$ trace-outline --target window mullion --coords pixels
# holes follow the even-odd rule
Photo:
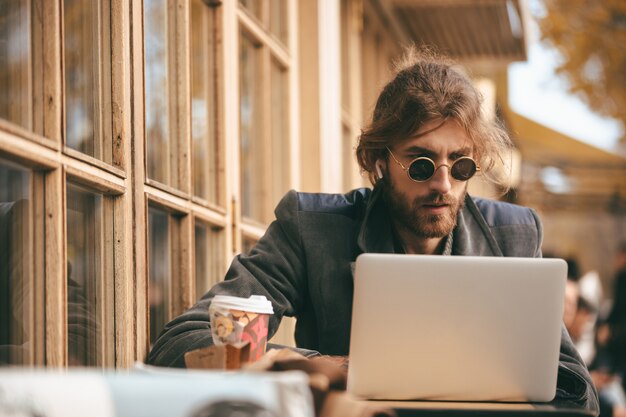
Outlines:
[[[63,168],[59,168],[46,173],[45,184],[45,274],[46,337],[46,365],[50,367],[61,367],[67,365],[67,288],[65,207],[65,185]]]
[[[43,90],[44,94],[43,115],[43,135],[60,145],[62,133],[62,59],[61,46],[62,42],[61,25],[61,6],[60,1],[49,1],[41,0],[43,10],[42,14],[43,30]]]
[[[119,327],[118,318],[115,313],[117,300],[115,296],[115,281],[121,279],[115,272],[116,261],[123,261],[115,258],[116,251],[113,249],[116,245],[115,240],[116,232],[116,219],[119,215],[115,210],[116,205],[115,201],[124,197],[110,197],[106,196],[103,200],[103,215],[100,222],[95,225],[101,230],[95,232],[95,236],[102,236],[102,240],[96,243],[100,245],[99,253],[101,276],[99,292],[102,296],[100,311],[100,316],[102,317],[101,328],[99,338],[102,355],[102,359],[100,363],[105,367],[114,367],[116,364],[116,349],[121,341],[116,338],[116,323]],[[118,245],[124,245],[121,241]]]
[[[36,172],[33,178],[33,211],[33,273],[34,307],[33,316],[35,326],[33,336],[34,344],[33,348],[34,354],[34,365],[39,366],[44,366],[46,362],[46,293],[45,289],[46,281],[46,265],[45,261],[46,241],[46,237],[45,226],[46,222],[45,189],[46,174],[42,172]]]
[[[43,9],[40,3],[44,0],[35,0],[31,3],[29,24],[30,24],[32,37],[31,48],[31,60],[32,68],[30,78],[32,81],[32,113],[31,125],[32,131],[39,135],[43,135],[44,105],[44,76],[43,72],[44,52],[44,26],[41,22],[45,20],[43,17]]]
[[[175,101],[176,134],[172,138],[173,144],[177,149],[177,161],[171,164],[176,169],[177,183],[177,188],[186,193],[192,194],[191,181],[191,116],[190,83],[191,79],[190,56],[190,33],[189,29],[191,22],[189,16],[190,2],[186,0],[177,0],[174,18],[175,22],[174,47],[173,55],[175,68],[174,78],[176,85],[174,93],[169,99]]]
[[[177,147],[176,143],[179,139],[178,114],[177,108],[178,104],[178,92],[177,88],[178,84],[177,70],[177,52],[173,52],[172,49],[176,50],[179,46],[176,43],[178,35],[177,30],[177,1],[168,1],[166,18],[167,24],[167,47],[166,51],[167,57],[167,72],[168,76],[167,83],[167,94],[169,126],[167,145],[164,157],[167,162],[168,167],[165,171],[165,183],[177,188],[179,184],[178,156],[176,151]]]

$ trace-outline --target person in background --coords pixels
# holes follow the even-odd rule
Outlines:
[[[506,130],[482,112],[482,97],[466,73],[448,59],[410,49],[400,63],[394,77],[383,89],[376,103],[371,123],[362,131],[356,151],[357,161],[372,183],[374,189],[362,188],[343,194],[287,193],[275,210],[276,219],[249,253],[236,255],[223,282],[216,285],[192,308],[167,324],[147,358],[149,364],[184,367],[184,352],[212,345],[208,308],[214,296],[221,294],[238,296],[263,295],[273,303],[274,315],[269,322],[269,337],[275,332],[283,316],[297,317],[295,336],[297,346],[312,355],[321,354],[339,357],[348,362],[353,290],[352,267],[358,255],[365,252],[409,254],[540,257],[543,229],[537,214],[531,209],[502,202],[472,197],[467,192],[468,180],[478,173],[502,186],[492,168],[504,161],[512,145]],[[563,327],[556,400],[573,402],[597,414],[598,408],[597,395],[586,367]]]
[[[591,270],[578,279],[579,271],[578,265],[574,259],[567,259],[568,267],[568,279],[566,289],[564,316],[564,322],[570,336],[581,356],[589,366],[590,374],[599,395],[600,417],[626,417],[626,397],[621,383],[622,379],[616,370],[614,357],[619,353],[619,348],[615,347],[614,342],[611,338],[611,328],[606,323],[606,314],[600,314],[601,292],[600,281],[597,272]],[[613,321],[618,314],[619,307],[612,310]],[[619,271],[621,264],[620,254],[616,265]]]
[[[571,257],[566,259],[568,270],[565,292],[564,307],[563,322],[571,337],[571,332],[570,330],[575,319],[578,301],[580,296],[580,290],[578,281],[580,277],[579,269],[577,261]]]
[[[626,240],[619,244],[617,253],[615,259],[615,266],[616,272],[613,284],[613,303],[610,314],[607,319],[607,323],[609,330],[609,350],[614,362],[614,366],[617,373],[621,376],[624,388],[626,391]]]
[[[616,372],[609,342],[610,336],[609,326],[605,323],[605,318],[599,315],[596,327],[594,356],[589,365],[590,374],[599,395],[600,417],[626,417],[626,397],[621,382],[621,378]]]
[[[567,328],[571,338],[578,350],[579,343],[582,341],[584,334],[589,325],[593,324],[597,311],[595,307],[581,295],[579,294],[572,320]]]

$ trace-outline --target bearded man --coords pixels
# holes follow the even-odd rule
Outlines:
[[[168,324],[154,346],[147,362],[158,365],[184,367],[183,353],[212,344],[208,311],[212,298],[217,294],[241,296],[263,295],[271,301],[275,312],[268,325],[270,338],[284,316],[297,317],[295,343],[309,353],[342,356],[348,355],[353,295],[353,266],[357,256],[367,252],[454,255],[541,257],[542,226],[534,210],[505,203],[470,197],[467,193],[468,180],[478,173],[493,181],[492,169],[512,146],[506,131],[481,113],[481,96],[467,76],[448,61],[410,51],[378,98],[371,124],[362,132],[356,152],[360,167],[369,177],[374,189],[361,188],[342,195],[289,192],[275,209],[276,219],[251,251],[235,257],[224,280],[212,289],[192,308]],[[597,411],[597,397],[589,376],[567,333],[563,330],[557,396]]]

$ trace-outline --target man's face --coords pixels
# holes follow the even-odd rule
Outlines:
[[[411,232],[415,236],[422,239],[439,238],[446,236],[452,231],[456,224],[457,213],[462,208],[467,188],[467,181],[461,182],[450,177],[450,168],[440,165],[445,164],[449,166],[458,158],[464,156],[474,157],[470,140],[462,127],[452,120],[443,123],[439,120],[434,120],[423,125],[414,137],[395,145],[391,150],[399,162],[407,168],[414,158],[425,156],[433,160],[438,168],[429,180],[422,182],[414,182],[408,176],[406,171],[389,155],[387,162],[384,194],[396,226]]]

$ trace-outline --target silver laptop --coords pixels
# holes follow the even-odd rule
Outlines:
[[[556,259],[370,254],[362,254],[356,260],[354,297],[348,377],[348,391],[362,398],[394,400],[513,401],[550,401],[555,396],[560,344],[564,294],[567,270],[565,261]]]

